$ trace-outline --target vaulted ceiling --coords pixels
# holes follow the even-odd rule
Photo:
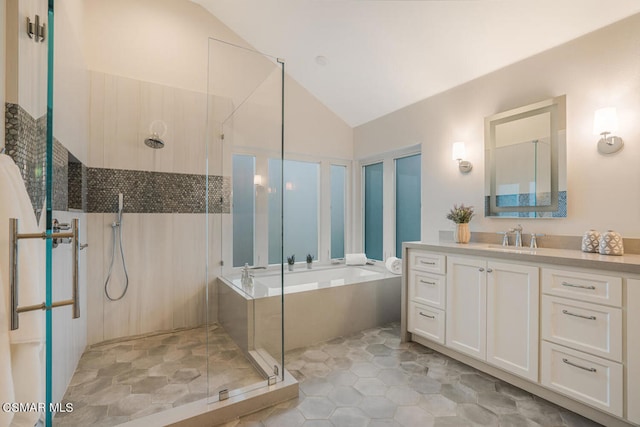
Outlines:
[[[204,7],[259,51],[285,59],[287,72],[349,125],[354,127],[438,93],[603,27],[640,11],[640,0],[315,0],[191,0]]]

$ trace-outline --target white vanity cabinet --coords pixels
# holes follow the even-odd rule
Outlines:
[[[486,360],[486,300],[487,286],[486,269],[487,261],[475,258],[447,256],[447,264],[446,345],[451,348],[482,360]]]
[[[492,261],[487,264],[487,361],[496,366],[532,381],[538,381],[539,306],[539,267],[506,263]]]
[[[614,275],[603,275],[589,272],[543,268],[542,323],[542,369],[541,382],[547,387],[618,416],[623,416],[623,343],[622,278]]]
[[[407,327],[408,331],[441,344],[445,343],[445,315],[444,311],[445,305],[446,280],[445,273],[445,257],[442,255],[413,250],[409,254],[407,281],[408,291],[407,312]]]
[[[407,261],[404,267],[406,294],[403,309],[406,337],[608,426],[640,426],[640,297],[640,255],[609,257],[575,251],[545,249],[527,252],[514,249],[493,249],[486,244],[433,244],[411,243],[406,247]]]
[[[626,294],[626,311],[627,315],[626,342],[626,387],[625,391],[626,397],[627,419],[640,426],[640,279],[627,279]]]
[[[539,269],[536,267],[468,257],[456,257],[448,256],[447,261],[447,297],[446,346],[487,362],[510,372],[534,381],[538,381],[538,327]]]

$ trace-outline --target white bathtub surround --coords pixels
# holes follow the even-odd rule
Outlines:
[[[400,277],[393,274],[378,266],[354,267],[350,266],[328,267],[307,271],[285,273],[284,304],[285,339],[284,350],[298,348],[360,330],[377,326],[398,319],[400,314]],[[275,357],[280,354],[280,323],[282,316],[281,304],[280,275],[267,272],[254,278],[254,290],[240,289],[240,277],[220,278],[219,283],[219,320],[232,337],[249,344],[237,343],[241,347],[245,347],[250,350],[264,348]],[[237,334],[233,333],[230,329],[237,329]]]

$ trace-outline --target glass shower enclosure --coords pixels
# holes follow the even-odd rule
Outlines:
[[[104,147],[105,152],[137,150],[145,156],[173,156],[171,144],[205,154],[195,172],[110,169],[103,165],[81,164],[56,138],[54,92],[65,88],[56,86],[54,63],[54,0],[48,0],[47,34],[42,44],[47,60],[41,64],[47,90],[41,94],[46,109],[38,149],[42,157],[33,170],[32,181],[42,192],[40,228],[43,288],[41,313],[44,320],[42,351],[30,370],[43,373],[33,388],[42,390],[35,401],[44,403],[37,414],[44,425],[117,425],[148,416],[159,418],[182,405],[204,400],[212,411],[217,402],[251,393],[284,380],[284,362],[282,213],[269,216],[269,206],[283,204],[283,161],[284,62],[243,46],[209,38],[206,93],[187,93],[174,87],[151,88],[181,100],[195,100],[193,105],[183,102],[161,118],[169,132],[164,150],[145,148],[143,139],[113,142],[121,147]],[[109,239],[114,227],[122,227],[124,252],[129,264],[128,288],[120,301],[106,297],[104,277],[90,272],[106,270],[107,256],[116,242]],[[84,175],[83,198],[93,191],[113,191],[105,208],[96,208],[90,201],[77,207],[66,202],[72,171],[80,170]],[[143,203],[153,203],[167,191],[185,192],[184,182],[192,186],[190,211],[163,206],[157,211],[131,207],[138,193]],[[179,265],[202,270],[198,273],[179,276],[174,272],[166,288],[143,291],[139,278],[164,279],[160,273]],[[152,304],[159,299],[196,323],[154,322],[152,316],[161,315]],[[278,298],[261,301],[252,283],[262,273],[277,283]],[[109,76],[120,92],[132,97],[152,86],[146,81],[122,81]],[[122,329],[136,333],[102,334],[103,340],[96,340],[89,331],[105,330],[104,321],[121,322]],[[198,261],[186,260],[175,242],[187,239],[196,249]],[[102,188],[98,176],[124,176],[122,189]],[[242,176],[251,181],[251,191],[235,200],[234,185]],[[144,116],[118,103],[117,121]],[[183,133],[194,137],[195,141],[170,140],[177,127],[192,126]],[[141,112],[152,114],[153,91],[147,100],[135,98]],[[130,327],[135,321],[161,326],[146,329]],[[113,284],[115,294],[120,295],[121,279]],[[103,122],[89,124],[110,128],[106,117]],[[276,175],[267,169],[275,164],[280,170]],[[280,176],[280,182],[269,182],[269,176]],[[102,247],[93,244],[85,251],[87,241],[98,242]],[[26,325],[28,312],[18,314]],[[125,193],[119,208],[118,192]],[[105,255],[91,257],[91,250]],[[192,230],[187,236],[181,234],[184,229]],[[110,102],[106,90],[104,104]]]
[[[217,277],[217,312],[210,311],[210,319],[217,318],[217,325],[225,330],[247,355],[264,379],[263,383],[250,384],[249,389],[284,380],[283,321],[283,278],[284,258],[282,241],[283,225],[281,210],[275,216],[269,206],[274,204],[282,206],[284,192],[275,190],[283,184],[270,178],[269,168],[273,164],[266,158],[278,160],[277,166],[282,177],[284,146],[283,124],[284,102],[284,62],[277,58],[257,52],[251,48],[211,38],[209,42],[208,111],[209,122],[208,137],[208,176],[223,176],[222,194],[209,194],[209,211],[222,210],[224,214],[211,224],[210,237],[219,236],[218,245],[210,245],[209,278]],[[279,285],[280,298],[260,299],[265,295],[256,278],[266,274]],[[220,387],[211,381],[211,394],[220,393]],[[244,392],[247,388],[236,391]]]

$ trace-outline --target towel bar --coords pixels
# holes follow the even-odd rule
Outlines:
[[[25,312],[37,310],[49,310],[58,307],[72,305],[73,309],[72,317],[75,319],[80,317],[79,297],[78,266],[79,241],[78,232],[78,218],[72,220],[71,232],[45,233],[18,233],[18,220],[15,218],[10,218],[9,223],[9,240],[10,248],[9,257],[10,279],[11,321],[11,330],[17,330],[19,327],[19,314]],[[32,239],[34,238],[49,239],[58,238],[71,238],[73,254],[72,299],[54,302],[48,307],[45,302],[34,305],[19,307],[18,300],[19,291],[18,280],[18,241],[21,239]]]

